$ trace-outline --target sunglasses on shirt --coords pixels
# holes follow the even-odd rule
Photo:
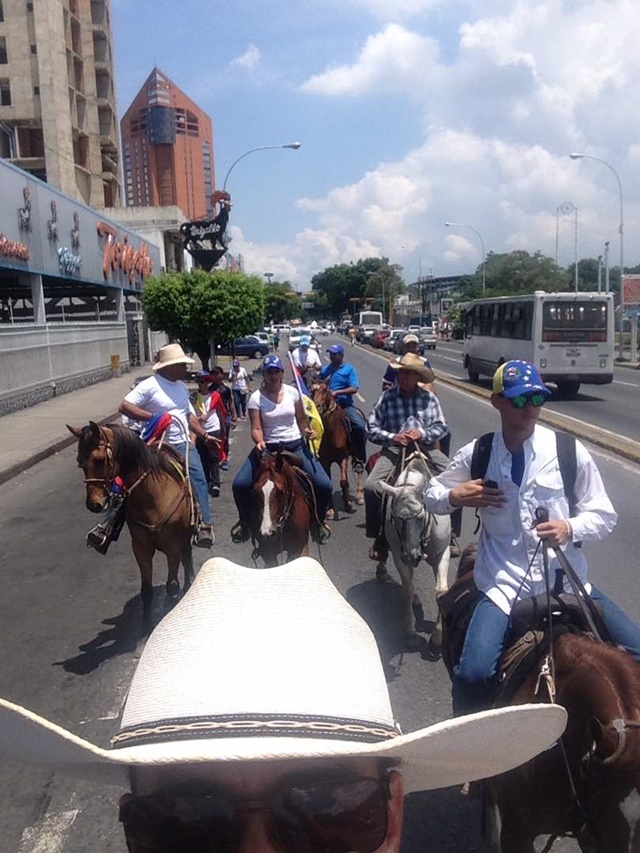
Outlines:
[[[524,394],[509,398],[511,405],[518,409],[523,409],[530,402],[534,407],[539,408],[546,402],[546,395],[541,392],[535,392],[531,394]]]
[[[300,784],[278,789],[262,801],[237,801],[218,794],[132,796],[120,805],[120,817],[130,853],[232,853],[240,849],[245,829],[245,816],[253,811],[267,814],[267,831],[270,842],[281,853],[372,853],[381,846],[387,835],[387,809],[391,794],[387,779],[362,778],[348,781]]]

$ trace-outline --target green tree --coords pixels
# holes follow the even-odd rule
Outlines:
[[[283,282],[264,285],[265,301],[265,317],[268,322],[276,324],[284,322],[300,316],[301,310],[301,301],[293,289],[289,282]]]
[[[188,273],[166,273],[148,280],[142,295],[143,306],[151,329],[165,331],[170,338],[197,353],[204,367],[209,367],[209,343],[211,339],[219,343],[225,343],[243,335],[250,334],[262,325],[264,314],[264,285],[260,278],[237,272],[196,270]]]
[[[383,294],[384,288],[384,300],[387,311],[390,304],[389,296],[394,297],[404,289],[404,284],[400,276],[400,267],[389,263],[388,258],[368,258],[359,260],[355,263],[334,265],[315,275],[311,281],[313,290],[323,301],[327,314],[337,320],[345,313],[352,314],[368,305],[375,310],[382,310]]]
[[[486,296],[493,296],[532,293],[537,290],[549,292],[570,290],[571,286],[568,273],[556,265],[554,260],[538,252],[532,254],[523,250],[517,250],[510,253],[501,254],[489,252],[486,258],[485,272],[486,282]],[[474,276],[470,276],[461,285],[462,300],[482,297],[482,267],[479,266]]]

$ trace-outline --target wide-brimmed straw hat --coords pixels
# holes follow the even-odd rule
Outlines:
[[[421,357],[413,353],[407,353],[396,361],[391,363],[392,370],[412,370],[420,375],[421,381],[427,383],[434,382],[435,376],[431,368],[426,365]]]
[[[189,365],[194,363],[194,360],[186,355],[179,344],[174,343],[165,345],[158,350],[156,363],[153,365],[152,370],[157,371],[165,367],[176,364],[184,364]]]
[[[393,716],[383,670],[374,636],[360,615],[345,601],[318,562],[305,556],[283,566],[266,569],[243,568],[221,558],[210,559],[202,567],[191,590],[153,632],[146,645],[131,684],[119,730],[108,749],[101,749],[19,706],[0,699],[0,756],[99,782],[126,785],[132,768],[227,762],[242,760],[277,762],[295,758],[313,764],[333,758],[343,764],[350,759],[379,758],[397,766],[403,774],[407,791],[427,790],[487,777],[517,766],[553,744],[565,728],[566,713],[560,706],[536,704],[491,711],[449,720],[402,736]]]

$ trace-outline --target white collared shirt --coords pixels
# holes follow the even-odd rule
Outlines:
[[[605,491],[601,476],[590,454],[580,441],[576,441],[577,472],[575,484],[576,514],[571,518],[559,467],[554,432],[546,427],[537,424],[533,434],[524,444],[524,474],[519,488],[511,479],[512,454],[506,448],[501,431],[495,433],[488,468],[484,479],[494,480],[505,493],[506,503],[503,508],[480,508],[479,512],[482,522],[475,567],[475,579],[477,587],[507,614],[517,598],[525,598],[545,592],[542,549],[534,556],[539,540],[533,528],[535,509],[540,506],[548,508],[550,519],[567,519],[573,529],[573,541],[561,546],[569,561],[582,581],[586,583],[588,565],[582,550],[573,543],[602,540],[616,527],[617,515]],[[470,479],[470,464],[475,441],[458,450],[447,470],[430,481],[425,493],[427,509],[438,514],[450,514],[455,508],[449,502],[449,491]],[[553,586],[558,560],[550,548],[549,553],[550,576],[549,583]],[[570,590],[565,579],[565,589]]]

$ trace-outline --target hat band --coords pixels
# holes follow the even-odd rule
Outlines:
[[[123,728],[111,741],[113,749],[174,740],[220,738],[231,737],[246,733],[251,736],[293,737],[302,736],[374,743],[390,740],[401,734],[399,728],[391,727],[379,723],[373,724],[354,719],[326,717],[313,717],[302,715],[253,715],[249,717],[233,715],[221,717],[201,717],[158,721],[151,725]]]

